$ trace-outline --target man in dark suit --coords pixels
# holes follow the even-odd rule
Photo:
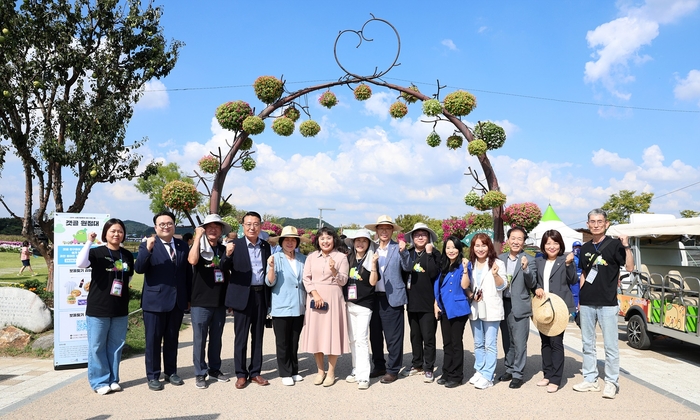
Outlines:
[[[259,237],[261,230],[261,216],[255,212],[247,212],[243,218],[244,237],[236,239],[227,243],[225,256],[221,267],[231,273],[225,300],[225,305],[234,311],[234,363],[237,380],[234,387],[241,389],[246,386],[248,380],[262,386],[269,385],[269,382],[260,375],[262,366],[262,352],[264,325],[271,299],[271,289],[265,285],[264,280],[266,273],[266,262],[271,254],[270,244]],[[251,338],[251,364],[246,368],[247,346],[249,334]]]
[[[524,252],[524,244],[527,237],[525,229],[519,226],[514,226],[507,232],[507,241],[510,251],[499,256],[506,266],[506,272],[509,285],[503,292],[504,319],[501,323],[502,329],[505,322],[508,334],[503,334],[503,346],[506,351],[504,363],[506,370],[499,378],[500,381],[511,381],[508,388],[517,389],[523,385],[523,377],[527,356],[527,343],[532,312],[530,291],[538,287],[535,259]]]
[[[183,241],[173,238],[175,218],[171,212],[164,211],[155,215],[153,219],[156,236],[147,238],[140,246],[135,264],[135,271],[144,275],[144,280],[141,305],[143,312],[146,339],[145,362],[149,389],[156,391],[164,388],[160,381],[161,365],[161,343],[162,347],[165,382],[180,386],[184,383],[177,373],[177,356],[179,332],[183,317],[184,311],[188,309],[192,282],[192,269],[187,259],[189,250],[188,245]]]

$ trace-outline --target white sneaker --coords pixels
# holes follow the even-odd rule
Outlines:
[[[573,386],[573,390],[580,392],[599,392],[600,390],[597,379],[593,382],[588,382],[584,380],[584,381],[580,383]]]
[[[356,378],[354,374],[349,374],[345,379],[346,382],[349,383],[353,383],[357,382]]]
[[[294,382],[300,382],[304,380],[304,378],[300,375],[296,374],[298,375],[293,375],[292,378]]]
[[[468,382],[473,385],[480,379],[483,378],[481,374],[477,371],[469,380]]]
[[[295,382],[294,381],[292,377],[283,377],[282,380],[282,384],[286,386],[293,386]]]
[[[616,397],[617,389],[616,385],[614,383],[605,381],[605,386],[602,397],[608,399],[613,399]]]
[[[482,376],[482,377],[475,382],[474,385],[476,389],[486,389],[490,387],[493,387],[493,382],[488,380]]]
[[[109,387],[111,390],[115,392],[122,391],[122,389],[120,385],[118,383],[114,382],[115,383],[111,383]]]
[[[369,381],[358,381],[358,389],[361,390],[365,390],[369,388]]]
[[[95,391],[100,395],[105,395],[112,391],[110,387],[111,386],[104,386],[99,388]]]

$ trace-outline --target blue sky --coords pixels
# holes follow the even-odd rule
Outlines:
[[[289,91],[343,76],[333,57],[333,46],[339,30],[359,29],[372,13],[393,23],[401,37],[400,65],[386,75],[387,82],[406,85],[413,81],[424,94],[436,93],[436,79],[446,86],[440,97],[456,89],[467,89],[477,97],[478,107],[463,120],[469,125],[490,119],[502,125],[509,136],[503,148],[488,153],[509,204],[531,200],[544,209],[550,202],[565,223],[582,228],[586,213],[622,188],[655,193],[650,211],[677,214],[682,209],[700,210],[700,43],[700,0],[570,1],[548,2],[481,2],[445,1],[436,6],[395,1],[303,2],[303,7],[287,7],[288,3],[270,1],[261,6],[241,1],[166,2],[162,23],[166,36],[186,42],[174,71],[166,79],[151,82],[128,128],[128,139],[150,138],[140,152],[148,159],[178,163],[187,173],[196,167],[197,160],[233,137],[213,119],[215,108],[224,102],[241,99],[262,110],[251,85],[259,75],[284,76]],[[307,98],[313,117],[323,128],[317,138],[279,137],[270,128],[254,138],[257,166],[250,174],[237,169],[230,172],[224,192],[238,208],[289,217],[317,216],[319,207],[337,209],[324,212],[324,218],[334,225],[373,223],[377,216],[422,213],[441,219],[474,211],[462,201],[475,182],[464,174],[470,166],[482,173],[477,161],[463,149],[429,148],[424,141],[433,125],[422,123],[420,104],[409,106],[409,115],[398,121],[388,117],[388,108],[397,95],[374,87],[371,100],[358,103],[348,88],[334,88],[341,103],[330,110],[318,106],[316,93]],[[83,211],[104,212],[119,218],[150,222],[149,201],[127,182],[96,187]],[[396,52],[392,34],[378,24],[366,28],[376,43],[354,50],[354,39],[341,39],[339,50],[341,60],[358,73],[389,64]],[[20,164],[9,155],[3,177],[3,195],[20,214],[23,198]],[[445,122],[437,127],[444,140],[454,128]]]

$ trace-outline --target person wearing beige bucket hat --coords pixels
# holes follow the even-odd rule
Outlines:
[[[574,310],[573,296],[569,286],[579,280],[573,262],[573,254],[569,253],[564,255],[564,242],[560,233],[555,230],[549,230],[544,233],[540,245],[544,255],[535,259],[536,267],[538,288],[536,293],[538,298],[533,299],[533,319],[540,332],[543,379],[538,382],[537,386],[546,386],[549,394],[557,391],[561,383],[564,367],[565,356],[563,340],[570,313]]]
[[[300,241],[300,236],[296,228],[292,226],[285,226],[279,237],[279,243],[281,250],[270,256],[267,261],[268,267],[265,283],[271,288],[271,306],[272,326],[276,341],[276,352],[279,375],[284,386],[292,386],[303,379],[299,374],[298,350],[299,342],[303,325],[306,306],[306,293],[303,282],[303,274],[306,256],[297,251]]]
[[[377,233],[378,245],[377,250],[373,258],[372,270],[378,271],[379,279],[375,287],[375,304],[370,324],[370,341],[374,368],[369,377],[382,377],[380,382],[386,384],[395,382],[402,365],[404,333],[404,306],[407,302],[405,275],[410,269],[401,258],[400,254],[407,253],[404,242],[401,249],[399,244],[391,239],[395,231],[400,233],[401,227],[395,223],[389,215],[380,215],[375,224],[369,224],[364,227]],[[386,341],[388,356],[388,361],[384,359],[383,346],[384,339]]]

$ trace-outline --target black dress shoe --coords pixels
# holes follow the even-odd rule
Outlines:
[[[446,388],[455,388],[461,385],[461,382],[455,381],[447,381],[447,382],[445,385]]]
[[[375,370],[371,371],[369,377],[371,378],[375,378],[383,376],[386,374],[386,370],[385,369],[383,370]]]
[[[148,386],[150,390],[157,391],[163,390],[163,383],[158,380],[149,380],[148,382]]]
[[[445,385],[447,382],[448,381],[444,378],[442,377],[440,378],[436,381],[438,385]]]
[[[173,373],[173,374],[164,376],[165,382],[168,382],[173,385],[179,386],[184,384],[184,381],[175,373]]]
[[[517,378],[513,378],[509,385],[509,388],[516,389],[520,388],[521,387],[523,383],[522,379]]]
[[[512,380],[513,378],[512,374],[506,372],[497,379],[502,382],[503,382]]]
[[[397,380],[398,376],[394,374],[388,373],[381,378],[380,382],[383,384],[387,384],[395,382]]]

